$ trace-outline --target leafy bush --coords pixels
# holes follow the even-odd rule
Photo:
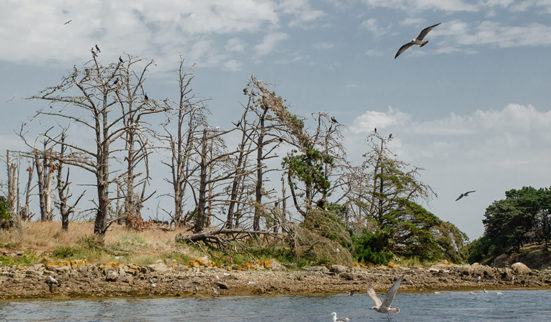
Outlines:
[[[389,236],[382,231],[370,232],[366,231],[358,238],[353,238],[355,247],[354,252],[355,257],[358,262],[367,263],[380,264],[387,265],[393,255],[388,249],[389,245]]]

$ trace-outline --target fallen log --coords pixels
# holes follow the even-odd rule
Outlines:
[[[246,235],[250,236],[257,235],[271,235],[275,236],[278,234],[272,231],[262,230],[229,229],[226,228],[212,231],[205,231],[189,235],[185,235],[181,233],[177,234],[175,238],[177,242],[184,242],[215,241],[219,241],[220,239],[219,235],[230,235],[233,237],[230,239],[236,239],[240,235]]]

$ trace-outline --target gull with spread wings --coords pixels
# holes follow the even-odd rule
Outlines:
[[[422,30],[417,37],[413,39],[409,42],[400,47],[395,56],[395,59],[406,50],[412,46],[415,45],[419,45],[417,46],[421,47],[425,46],[428,42],[429,41],[423,41],[424,37],[433,29],[437,26],[441,24],[439,23],[436,24],[428,27]]]
[[[399,288],[400,284],[404,277],[403,275],[397,279],[393,285],[388,291],[385,296],[384,301],[381,301],[374,291],[373,287],[369,284],[367,291],[368,296],[374,301],[375,305],[371,309],[381,313],[388,313],[388,318],[390,321],[390,313],[397,313],[401,310],[397,307],[395,308],[391,307],[392,302]]]
[[[475,192],[475,190],[471,190],[473,191],[468,191],[460,194],[456,200],[454,201],[457,201],[464,197],[466,197],[471,193]]]

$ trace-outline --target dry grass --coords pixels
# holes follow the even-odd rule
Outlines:
[[[91,262],[102,262],[117,261],[141,264],[150,264],[161,258],[179,258],[181,262],[189,258],[194,258],[202,255],[192,248],[175,242],[175,235],[187,229],[176,229],[172,231],[152,230],[137,231],[129,230],[120,225],[112,225],[107,233],[101,246],[94,245],[93,222],[70,222],[69,231],[65,232],[61,229],[61,222],[24,222],[22,238],[20,241],[7,240],[4,238],[0,239],[0,250],[7,248],[11,251],[22,251],[31,252],[44,256],[70,258],[85,257]]]

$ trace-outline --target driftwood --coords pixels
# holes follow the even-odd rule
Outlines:
[[[218,235],[224,235],[230,237],[235,240],[240,238],[238,237],[251,237],[257,235],[278,235],[272,231],[257,230],[229,229],[225,228],[221,229],[212,231],[205,231],[189,235],[185,235],[181,233],[177,234],[176,238],[176,242],[199,242],[220,241],[221,237]]]

